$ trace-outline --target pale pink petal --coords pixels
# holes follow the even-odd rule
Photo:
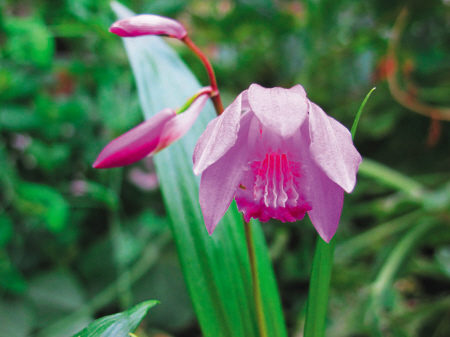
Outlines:
[[[310,192],[308,197],[313,209],[307,212],[315,228],[324,241],[329,242],[334,235],[338,227],[342,208],[343,206],[344,190],[330,179],[321,170],[316,167],[314,170],[312,165],[311,168],[310,179]]]
[[[186,134],[186,133],[192,126],[196,120],[206,103],[209,98],[210,90],[197,97],[187,110],[179,114],[165,125],[160,137],[160,142],[155,152],[160,150],[166,147]]]
[[[300,127],[307,117],[308,107],[306,93],[301,85],[297,85],[289,89],[279,88],[264,88],[256,84],[252,84],[248,90],[248,98],[251,109],[263,125],[284,138],[292,136]]]
[[[231,203],[234,197],[243,173],[242,169],[247,160],[248,153],[247,146],[247,137],[251,116],[245,114],[241,121],[241,128],[236,142],[233,147],[214,163],[205,169],[202,175],[200,184],[199,199],[206,227],[209,234],[212,234],[216,226],[227,210]]]
[[[178,21],[168,18],[156,15],[146,14],[142,14],[128,18],[122,19],[115,22],[110,28],[110,32],[111,32],[122,37],[135,37],[143,35],[164,35],[182,40],[187,34],[183,25]]]
[[[161,111],[151,118],[110,142],[101,152],[93,165],[94,168],[109,168],[122,166],[131,164],[141,159],[155,151],[159,143],[161,135],[167,122],[174,118],[176,114],[174,110],[167,108]]]
[[[308,125],[307,121],[300,130],[301,134],[294,137],[292,145],[300,149],[302,157],[303,163],[306,167],[307,171],[307,177],[309,182],[308,201],[312,205],[312,209],[307,212],[315,228],[324,241],[329,242],[334,235],[338,227],[342,208],[343,207],[344,191],[341,187],[331,180],[314,162],[310,155],[308,148],[310,143]]]
[[[314,161],[326,174],[329,178],[340,186],[348,193],[352,192],[356,183],[356,175],[359,165],[363,160],[353,144],[351,135],[348,129],[334,119],[330,117],[318,106],[310,101],[309,118],[309,129],[311,140],[310,152]]]
[[[209,123],[199,139],[195,147],[193,157],[194,167],[193,165],[194,174],[198,175],[202,173],[205,169],[218,160],[235,144],[240,126],[240,122],[242,107],[242,97],[247,94],[245,91],[239,95],[231,105],[226,108],[224,112]]]

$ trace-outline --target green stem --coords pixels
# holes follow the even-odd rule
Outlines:
[[[122,250],[124,246],[124,238],[121,224],[119,216],[119,211],[118,207],[114,207],[111,211],[109,221],[111,240],[113,244],[113,252],[117,267],[117,277],[120,282],[118,282],[118,289],[120,305],[124,310],[129,308],[132,303],[132,296],[130,275],[128,267],[122,258]],[[122,169],[111,170],[111,188],[118,196],[120,193],[122,182]]]
[[[311,275],[307,306],[306,319],[304,333],[304,337],[321,337],[325,335],[326,316],[327,312],[328,298],[332,267],[336,240],[333,238],[328,244],[320,237],[318,237],[313,263]]]
[[[267,327],[265,321],[264,311],[262,301],[260,288],[260,284],[258,274],[256,259],[252,232],[250,223],[244,221],[247,246],[251,270],[253,296],[256,308],[257,320],[259,331],[261,337],[268,337]]]

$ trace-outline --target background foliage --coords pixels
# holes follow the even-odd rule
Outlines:
[[[123,2],[136,12],[161,14],[175,18],[186,24],[192,38],[212,59],[226,104],[253,82],[267,87],[303,84],[311,100],[349,127],[365,94],[376,85],[360,122],[354,143],[366,159],[354,194],[347,195],[339,230],[331,293],[328,336],[447,336],[450,329],[450,155],[450,123],[436,116],[450,105],[450,4],[446,1],[284,1],[256,0],[224,1],[138,0]],[[158,299],[162,303],[151,310],[137,334],[141,336],[196,336],[200,334],[179,266],[151,159],[123,169],[96,171],[90,166],[105,143],[142,120],[134,80],[121,40],[107,31],[114,18],[108,1],[68,0],[59,2],[41,1],[0,1],[0,336],[69,336],[85,327],[93,319],[120,311],[148,299]],[[298,223],[271,223],[263,225],[273,261],[290,335],[301,332],[306,294],[316,234],[308,219]],[[408,8],[405,27],[395,51],[398,69],[387,49],[392,43],[392,28],[404,5]],[[204,84],[207,77],[197,59],[178,42],[172,44]],[[387,78],[396,78],[412,106],[407,108],[396,101],[389,88]],[[412,112],[419,103],[432,107],[432,118]]]

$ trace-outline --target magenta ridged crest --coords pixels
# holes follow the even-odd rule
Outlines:
[[[356,184],[356,174],[362,159],[353,144],[350,132],[341,124],[329,116],[319,107],[307,99],[304,89],[299,84],[290,89],[277,88],[267,89],[254,84],[238,96],[234,102],[218,117],[209,123],[206,130],[201,136],[194,151],[194,173],[202,174],[199,199],[207,230],[211,235],[234,198],[246,221],[256,218],[264,222],[272,218],[287,222],[299,220],[307,213],[320,236],[328,243],[333,237],[338,226],[343,203],[343,191],[351,192]]]
[[[184,38],[187,34],[186,30],[180,22],[166,17],[149,14],[142,14],[116,21],[110,28],[110,32],[111,32],[122,37],[135,37],[145,35],[160,35],[175,38],[180,40]]]

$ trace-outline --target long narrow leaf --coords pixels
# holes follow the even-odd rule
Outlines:
[[[154,159],[167,211],[172,223],[172,228],[179,255],[180,261],[197,316],[199,320],[204,336],[212,336],[249,337],[258,335],[254,305],[251,288],[251,278],[242,219],[234,202],[212,236],[208,236],[203,220],[198,200],[199,178],[192,174],[192,153],[197,140],[209,121],[215,117],[212,104],[208,104],[193,127],[182,139],[156,155]],[[160,37],[140,37],[129,39],[123,39],[137,83],[141,103],[146,119],[166,107],[177,108],[201,86],[191,72],[167,44]],[[278,292],[264,239],[259,225],[255,225],[255,245],[257,250],[260,273],[264,278],[261,291],[264,295],[265,317],[270,318],[271,336],[287,336],[283,319]],[[129,16],[133,13],[118,3],[113,3],[113,8],[120,19]]]

